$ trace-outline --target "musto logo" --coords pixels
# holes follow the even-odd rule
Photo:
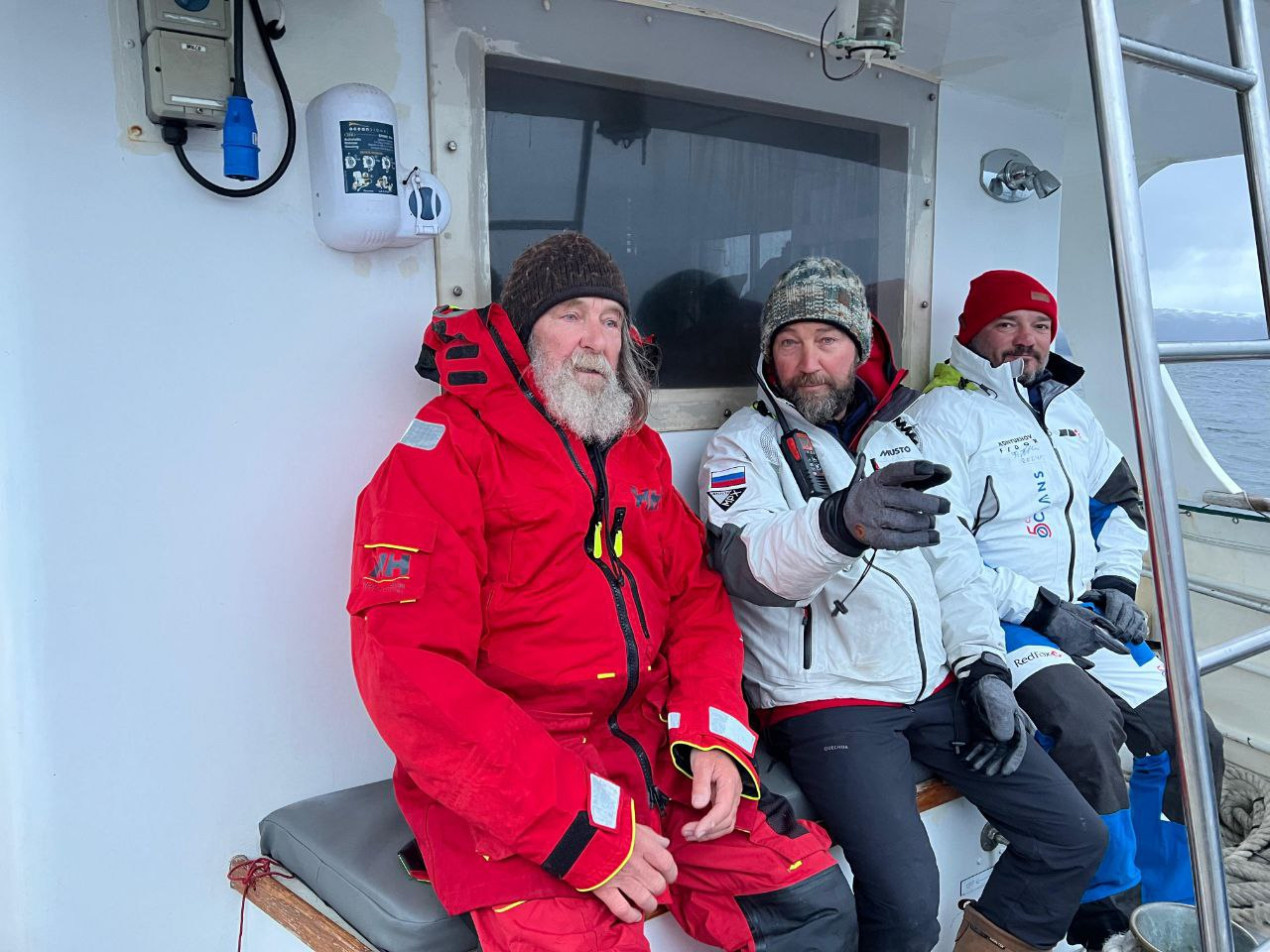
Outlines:
[[[1025,528],[1028,533],[1039,538],[1048,538],[1052,536],[1052,527],[1046,522],[1047,508],[1051,503],[1044,471],[1035,471],[1033,475],[1037,488],[1036,492],[1038,508],[1028,519],[1025,524]]]

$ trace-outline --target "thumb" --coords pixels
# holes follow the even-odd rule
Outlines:
[[[691,798],[691,805],[697,809],[703,809],[711,803],[711,792],[713,776],[712,761],[702,759],[699,767],[694,768],[693,784]]]

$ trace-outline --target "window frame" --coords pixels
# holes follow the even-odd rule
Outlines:
[[[933,239],[933,203],[937,85],[925,79],[877,65],[854,82],[832,83],[820,76],[814,40],[778,35],[732,22],[669,12],[652,17],[621,3],[589,4],[573,12],[488,0],[425,4],[433,167],[453,197],[452,222],[434,244],[438,303],[472,308],[489,302],[490,246],[485,110],[485,75],[489,56],[521,62],[504,66],[685,100],[826,124],[871,123],[905,130],[901,155],[885,155],[882,162],[907,169],[904,221],[882,221],[890,240],[904,247],[904,300],[891,303],[901,310],[901,362],[921,374],[929,364]],[[663,432],[712,429],[722,424],[727,413],[754,398],[751,387],[658,389],[648,423]],[[688,50],[705,48],[704,44],[734,49],[727,66],[673,54],[676,44]]]

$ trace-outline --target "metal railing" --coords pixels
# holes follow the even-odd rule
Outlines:
[[[1202,500],[1205,504],[1262,513],[1270,513],[1270,497],[1245,492],[1233,493],[1221,491],[1209,490],[1202,493]]]
[[[1198,655],[1198,665],[1202,676],[1248,659],[1270,647],[1270,625],[1207,649]]]
[[[1117,292],[1137,445],[1140,456],[1152,562],[1156,576],[1155,594],[1182,777],[1183,799],[1192,859],[1202,952],[1233,952],[1215,787],[1205,732],[1199,661],[1196,655],[1164,397],[1158,363],[1164,359],[1230,359],[1237,356],[1270,356],[1270,342],[1185,343],[1160,346],[1156,339],[1124,68],[1125,58],[1231,88],[1237,92],[1266,315],[1270,322],[1270,274],[1266,268],[1270,245],[1270,120],[1260,65],[1260,45],[1252,0],[1223,0],[1233,66],[1211,63],[1190,55],[1121,36],[1113,0],[1082,0]],[[1247,638],[1215,650],[1234,654],[1250,647]]]

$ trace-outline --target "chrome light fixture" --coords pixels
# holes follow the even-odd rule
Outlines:
[[[985,154],[981,161],[981,185],[986,193],[996,200],[1008,203],[1015,203],[1026,200],[1034,193],[1042,199],[1051,195],[1061,187],[1061,181],[1051,172],[1038,168],[1026,154],[1010,149],[996,149]]]
[[[866,63],[875,56],[885,59],[895,59],[901,53],[906,0],[839,0],[832,15],[835,19],[833,39],[830,46],[838,53],[853,59],[854,55],[861,52]]]

